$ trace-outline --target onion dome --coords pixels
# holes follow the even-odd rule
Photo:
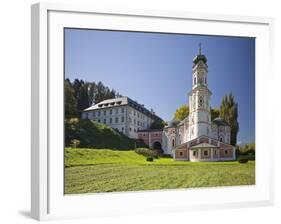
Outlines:
[[[200,61],[203,61],[205,64],[207,61],[207,60],[206,56],[201,53],[201,42],[199,45],[199,54],[198,55],[194,57],[193,62],[195,64],[196,64]]]
[[[172,120],[168,122],[168,126],[166,127],[176,127],[180,122],[180,121],[174,118],[173,120],[172,118]]]
[[[218,126],[228,126],[228,124],[225,120],[220,117],[218,117],[216,118],[211,122],[217,125]]]

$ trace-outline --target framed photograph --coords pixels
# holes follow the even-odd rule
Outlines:
[[[269,110],[271,87],[272,36],[273,20],[269,18],[178,12],[101,9],[95,7],[39,3],[32,6],[32,190],[31,207],[32,217],[39,220],[110,216],[162,212],[180,212],[185,210],[272,205],[273,201],[273,143],[269,130],[272,122]]]

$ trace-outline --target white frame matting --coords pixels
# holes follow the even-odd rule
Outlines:
[[[194,209],[202,209],[269,205],[273,203],[273,147],[270,132],[263,130],[270,130],[273,119],[270,115],[269,107],[272,101],[268,100],[271,89],[271,83],[269,78],[272,73],[271,66],[269,59],[272,55],[272,34],[273,20],[269,18],[263,18],[195,13],[158,11],[97,9],[94,7],[43,3],[32,5],[32,171],[32,183],[31,214],[34,219],[42,220],[69,218],[93,217],[162,212],[176,212]],[[244,186],[152,191],[71,195],[64,195],[63,188],[63,138],[63,81],[64,77],[63,38],[64,27],[77,28],[159,32],[198,34],[256,37],[256,145],[257,149],[256,162],[256,184],[252,186]]]

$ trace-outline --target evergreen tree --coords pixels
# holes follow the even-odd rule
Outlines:
[[[220,109],[216,108],[211,108],[210,113],[211,111],[211,121],[212,121],[216,118],[220,116]]]
[[[68,102],[72,102],[75,104],[71,105],[67,104],[67,116],[75,116],[80,115],[81,111],[87,108],[104,100],[114,98],[118,95],[120,95],[114,89],[110,89],[109,87],[104,86],[102,82],[98,82],[98,85],[94,82],[86,82],[82,80],[76,79],[71,83],[69,79],[66,79],[65,90],[66,95],[71,96],[73,96],[66,100],[68,100]],[[73,107],[77,108],[75,109],[75,115],[71,112],[69,110],[73,111]],[[75,100],[75,102],[72,101]]]
[[[166,124],[167,126],[167,123],[165,121],[161,120],[157,120],[155,121],[151,124],[150,129],[155,129],[153,130],[158,129],[163,129]]]
[[[75,92],[69,79],[66,79],[64,83],[64,91],[65,105],[64,103],[65,109],[65,114],[66,118],[75,117],[78,115],[77,110],[77,101],[75,97]]]
[[[231,130],[231,145],[236,145],[237,139],[237,135],[239,130],[238,115],[238,104],[239,103],[235,102],[235,99],[231,92],[230,94],[223,97],[220,108],[220,117],[224,119],[230,126]]]

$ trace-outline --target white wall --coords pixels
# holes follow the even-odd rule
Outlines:
[[[6,224],[13,223],[37,223],[29,218],[30,198],[30,3],[38,1],[22,0],[1,1],[0,25],[1,29],[0,42],[0,56],[1,86],[0,90],[1,104],[0,116],[1,120],[1,149],[0,172],[1,176],[0,193],[0,216],[1,222]],[[189,0],[175,0],[171,1],[159,0],[137,0],[133,1],[127,0],[105,0],[101,1],[95,0],[79,0],[80,4],[95,4],[102,6],[127,8],[195,11],[228,14],[239,14],[259,16],[276,16],[276,33],[275,38],[278,42],[275,46],[276,63],[280,61],[281,55],[280,43],[281,37],[281,15],[277,0],[258,1],[242,0],[203,0],[199,1]],[[268,207],[205,211],[196,211],[187,213],[167,214],[152,214],[145,216],[132,217],[102,218],[96,221],[92,220],[53,222],[62,224],[75,223],[102,223],[127,224],[160,223],[164,224],[177,223],[226,223],[230,224],[245,223],[280,223],[281,199],[280,195],[281,183],[281,163],[276,163],[276,189],[280,189],[276,193],[276,207]],[[280,103],[276,103],[272,112],[276,120],[274,125],[276,145],[280,132],[276,125],[281,124],[280,113]],[[280,89],[277,85],[281,82],[280,74],[271,82],[277,93],[271,100],[281,101],[276,99]],[[77,0],[59,0],[55,2],[68,2],[77,3]],[[281,158],[281,153],[279,149],[275,154],[275,158]],[[271,79],[271,74],[267,75]]]

